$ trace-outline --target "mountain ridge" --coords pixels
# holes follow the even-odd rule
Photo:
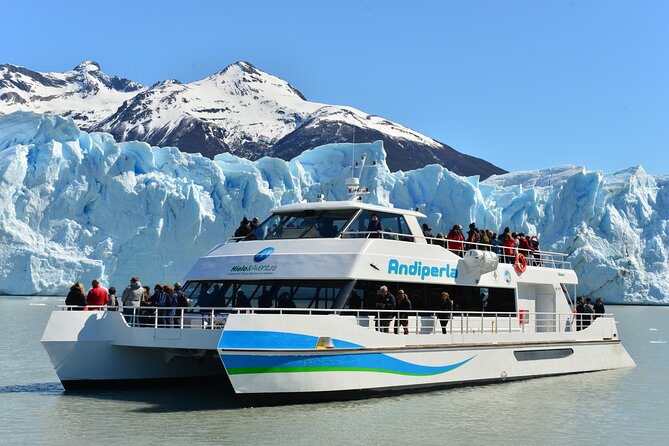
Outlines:
[[[388,153],[388,164],[393,171],[414,169],[433,163],[440,164],[461,175],[486,177],[506,172],[487,161],[461,153],[449,146],[392,121],[350,107],[311,102],[295,87],[288,82],[259,69],[249,62],[240,61],[198,81],[183,83],[174,79],[163,80],[147,87],[125,78],[107,76],[96,61],[86,60],[66,73],[41,73],[7,64],[0,66],[0,113],[23,110],[41,113],[49,112],[72,118],[83,130],[108,132],[120,141],[143,141],[155,146],[175,146],[186,152],[198,152],[209,158],[224,152],[254,160],[268,155],[288,160],[308,149],[329,143],[383,140]]]

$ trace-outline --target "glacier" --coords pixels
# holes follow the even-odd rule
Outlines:
[[[266,157],[253,162],[230,154],[217,155],[213,160],[172,147],[153,147],[141,142],[116,142],[110,134],[81,131],[72,119],[19,111],[0,117],[0,294],[23,295],[63,295],[72,283],[100,278],[105,285],[123,288],[133,274],[150,284],[181,280],[196,259],[232,234],[243,216],[264,218],[275,207],[324,195],[327,200],[347,200],[344,180],[351,175],[351,161],[364,153],[378,164],[364,171],[361,180],[370,190],[367,202],[417,210],[425,213],[434,233],[445,232],[456,223],[477,225],[498,232],[506,226],[539,236],[542,249],[567,253],[580,279],[578,295],[602,296],[606,303],[669,304],[669,251],[664,242],[669,236],[669,177],[648,175],[640,165],[610,175],[577,166],[561,166],[543,170],[509,173],[479,181],[478,177],[461,177],[436,164],[412,171],[389,172],[382,142],[326,145],[306,151],[290,161]]]

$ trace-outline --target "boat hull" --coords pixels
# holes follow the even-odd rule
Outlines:
[[[129,327],[118,312],[105,312],[57,311],[52,314],[41,341],[63,386],[68,390],[80,388],[123,386],[149,382],[166,383],[202,377],[217,377],[227,382],[224,369],[215,351],[215,346],[220,334],[220,330],[188,330],[142,327]]]
[[[272,317],[248,318],[231,315],[223,332],[218,349],[233,388],[243,402],[250,405],[367,397],[375,394],[467,385],[632,367],[634,363],[618,339],[591,339],[603,329],[598,322],[582,332],[565,334],[555,333],[474,333],[462,342],[462,335],[457,334],[458,342],[453,342],[454,334],[413,335],[403,336],[351,325],[342,319],[323,317],[318,320],[297,317],[272,321]],[[319,332],[332,340],[332,348],[319,348]],[[335,333],[351,334],[347,338],[335,337]],[[292,331],[284,331],[289,325]]]

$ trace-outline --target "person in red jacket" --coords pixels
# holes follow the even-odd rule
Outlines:
[[[506,263],[514,263],[515,259],[515,242],[513,237],[510,231],[509,227],[505,227],[503,234],[503,241]]]
[[[92,282],[92,287],[89,291],[87,295],[87,305],[89,310],[101,310],[108,302],[108,293],[106,289],[100,286],[99,280],[95,279]]]
[[[464,237],[462,233],[462,228],[459,224],[455,224],[449,232],[447,236],[447,245],[450,250],[459,255],[463,256],[463,247]]]

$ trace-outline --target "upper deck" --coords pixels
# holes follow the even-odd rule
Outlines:
[[[513,256],[504,256],[501,247],[487,244],[465,244],[445,239],[425,236],[417,219],[425,215],[419,212],[367,204],[356,201],[341,201],[292,204],[275,209],[271,215],[247,236],[232,238],[216,247],[198,260],[187,276],[188,280],[254,279],[359,279],[376,281],[432,283],[490,286],[513,288],[520,282],[530,283],[577,284],[577,278],[564,254],[542,251],[516,250],[527,258],[527,271],[519,275],[511,263]],[[472,264],[465,254],[473,249],[485,256],[488,269],[481,269],[481,265]]]

